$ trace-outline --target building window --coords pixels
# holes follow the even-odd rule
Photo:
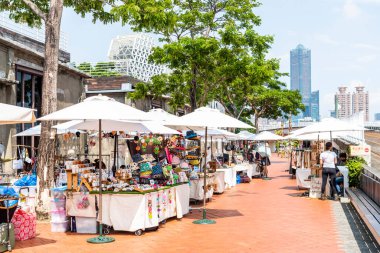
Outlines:
[[[21,69],[16,69],[16,78],[18,82],[16,89],[16,102],[17,106],[18,106],[36,109],[35,113],[37,118],[41,116],[41,107],[42,103],[41,99],[42,95],[42,75],[38,74],[33,71],[29,71]],[[39,137],[31,137],[17,137],[17,144],[27,149],[30,157],[35,156],[36,154],[34,148],[38,148]],[[16,127],[17,133],[24,131],[38,124],[34,123],[32,124],[17,124]]]

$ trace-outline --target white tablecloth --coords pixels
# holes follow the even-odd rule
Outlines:
[[[296,172],[297,187],[308,188],[309,190],[311,181],[305,181],[305,179],[309,179],[308,178],[311,174],[311,169],[297,169]]]
[[[189,212],[189,202],[190,188],[188,184],[184,184],[155,192],[144,194],[103,194],[102,197],[102,223],[108,225],[113,226],[115,230],[134,232],[140,229],[144,230],[144,229],[158,226],[160,221],[173,217],[181,218]],[[71,209],[70,216],[93,217],[92,214],[84,213],[80,210],[76,209]],[[74,199],[79,197],[81,193],[73,193]],[[74,200],[68,200],[71,206],[76,203]],[[90,201],[91,204],[89,209],[95,209],[95,205]],[[90,195],[91,198],[95,198],[95,195]]]
[[[217,171],[215,174],[215,178],[216,190],[215,188],[214,192],[219,193],[223,193],[225,188],[225,172],[223,171]]]
[[[195,180],[190,180],[190,199],[199,200],[203,200],[204,196],[204,192],[203,188],[204,182],[204,178],[200,178]],[[212,176],[208,176],[206,179],[206,184],[209,185],[213,185],[215,181],[215,177],[213,174]],[[212,186],[206,193],[206,197],[207,199],[212,197],[213,195],[214,190]]]
[[[220,172],[224,172],[224,175],[225,189],[229,189],[236,184],[236,176],[235,179],[235,184],[234,183],[233,178],[234,178],[233,174],[236,172],[231,168],[221,168],[223,169],[218,169],[215,171]]]

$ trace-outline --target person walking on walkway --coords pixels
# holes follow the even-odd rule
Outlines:
[[[320,165],[322,169],[322,184],[321,195],[321,199],[325,201],[326,197],[325,191],[328,178],[330,178],[331,183],[330,183],[333,193],[334,199],[337,200],[337,192],[335,187],[335,183],[336,171],[335,165],[337,162],[337,157],[336,153],[332,151],[332,144],[331,142],[327,142],[325,147],[326,147],[325,151],[320,155]]]

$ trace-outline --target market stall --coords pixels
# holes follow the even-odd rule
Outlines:
[[[234,118],[222,113],[218,110],[204,107],[201,107],[191,113],[184,115],[180,119],[166,122],[165,125],[180,130],[186,129],[195,130],[205,130],[205,140],[207,140],[208,136],[208,128],[219,128],[223,127],[240,128],[252,128],[251,126]],[[198,220],[193,222],[196,224],[214,224],[216,221],[206,219],[206,191],[204,191],[203,204],[203,219]],[[203,175],[204,185],[207,185],[207,176],[208,172],[206,159],[208,150],[207,141],[205,141],[203,159],[204,161],[202,168]]]

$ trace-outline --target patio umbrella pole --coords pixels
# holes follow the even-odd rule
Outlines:
[[[109,243],[115,241],[115,239],[111,237],[109,237],[103,236],[102,211],[102,123],[100,119],[99,122],[99,199],[98,208],[99,232],[99,236],[97,237],[91,238],[87,240],[87,242],[96,244]]]
[[[207,170],[206,166],[207,162],[206,160],[207,152],[207,126],[205,129],[205,149],[204,156],[205,156],[203,168],[204,178],[204,184],[203,189],[204,187],[203,200],[203,218],[199,220],[193,221],[194,224],[215,224],[216,222],[217,221],[207,219],[206,216],[206,188],[207,180],[206,178],[207,174]]]

